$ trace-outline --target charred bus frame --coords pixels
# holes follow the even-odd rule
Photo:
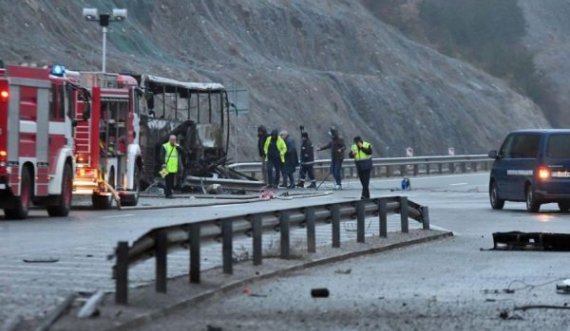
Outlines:
[[[183,170],[179,175],[179,181],[188,175],[207,176],[211,175],[216,165],[225,165],[230,132],[228,95],[223,85],[216,83],[207,83],[185,82],[153,75],[134,76],[138,81],[144,97],[140,99],[141,119],[141,146],[145,160],[143,175],[144,184],[151,184],[155,181],[161,162],[158,158],[162,144],[166,142],[170,133],[178,136],[180,145],[185,152],[182,164]]]

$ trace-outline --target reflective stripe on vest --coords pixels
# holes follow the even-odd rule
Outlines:
[[[353,152],[355,161],[370,159],[372,156],[363,152],[362,150],[359,150],[357,145],[355,144],[354,143],[351,147],[351,151]],[[371,146],[370,143],[366,142],[363,142],[363,148],[367,149],[368,148]]]
[[[165,155],[165,159],[164,161],[166,165],[166,170],[170,173],[177,173],[178,171],[178,152],[175,146],[173,146],[168,142],[164,144],[163,145],[163,149],[164,147],[166,152]]]

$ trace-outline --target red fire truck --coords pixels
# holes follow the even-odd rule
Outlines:
[[[18,66],[0,66],[0,207],[4,210],[5,218],[16,219],[23,219],[27,217],[31,204],[46,207],[49,216],[67,216],[70,210],[72,195],[72,184],[75,166],[73,152],[73,130],[75,123],[77,99],[84,99],[83,91],[66,78],[59,76],[52,70]]]
[[[80,107],[76,115],[78,122],[75,132],[75,145],[74,149],[77,166],[73,186],[75,195],[91,195],[93,206],[98,209],[106,209],[112,206],[114,191],[119,196],[121,205],[126,206],[133,206],[138,203],[140,174],[142,166],[141,150],[139,146],[139,138],[140,132],[138,108],[138,101],[140,94],[137,82],[133,77],[126,75],[96,72],[75,72],[67,71],[66,76],[77,80],[79,85],[89,91],[92,99],[91,114],[83,114]],[[89,118],[82,122],[83,118]]]

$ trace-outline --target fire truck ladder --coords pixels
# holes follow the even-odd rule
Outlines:
[[[87,122],[81,120],[76,127],[76,139],[75,143],[77,148],[76,153],[81,156],[81,160],[77,160],[78,164],[82,164],[89,165],[91,164],[91,136],[90,129]]]

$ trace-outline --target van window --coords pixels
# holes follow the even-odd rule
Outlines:
[[[550,136],[548,143],[547,149],[546,156],[550,158],[556,158],[560,159],[564,158],[566,159],[570,159],[570,134],[555,134]]]
[[[520,134],[509,137],[511,141],[507,141],[503,147],[502,153],[505,158],[536,158],[538,151],[539,144],[540,140],[540,135],[534,134]]]

